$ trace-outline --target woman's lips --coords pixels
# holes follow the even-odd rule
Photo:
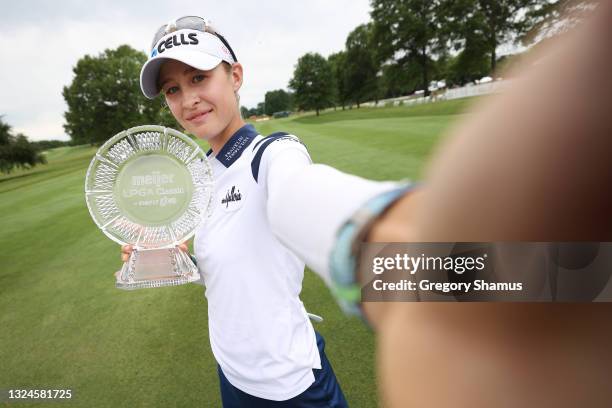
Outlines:
[[[187,120],[187,121],[194,122],[198,122],[206,118],[211,111],[212,113],[212,109],[209,110],[197,113],[188,117]]]

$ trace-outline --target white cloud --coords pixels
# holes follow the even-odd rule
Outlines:
[[[54,139],[65,140],[69,140],[68,136],[64,134],[63,126],[61,121],[58,121],[56,115],[51,114],[47,114],[36,117],[36,119],[28,121],[26,124],[14,128],[14,132],[22,133],[28,136],[32,140],[47,140],[52,138],[45,135],[53,135],[58,137],[53,137]],[[42,135],[42,137],[38,138],[33,137],[30,135]]]
[[[67,1],[59,3],[45,1],[24,0],[3,5],[3,24],[0,28],[0,47],[4,55],[0,68],[0,79],[4,97],[0,102],[0,113],[8,123],[34,140],[57,138],[66,138],[63,132],[63,114],[66,108],[61,91],[72,79],[72,69],[78,60],[86,54],[97,55],[105,49],[127,44],[142,51],[148,51],[152,34],[158,26],[172,18],[184,15],[200,15],[210,18],[231,44],[245,69],[245,82],[241,91],[242,104],[251,108],[262,101],[266,91],[282,88],[286,89],[297,59],[306,52],[318,52],[325,56],[343,49],[346,36],[356,26],[369,20],[369,1],[363,0],[259,1],[244,1],[222,2],[181,0],[172,2],[158,0],[146,2],[114,1]]]

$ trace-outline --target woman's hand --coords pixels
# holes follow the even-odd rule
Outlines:
[[[129,245],[123,245],[121,248],[121,259],[123,262],[127,262],[133,250],[133,246],[128,244]]]
[[[127,244],[129,245],[123,245],[121,248],[121,260],[126,263],[129,259],[131,254],[134,249],[133,245]],[[184,252],[189,253],[188,242],[189,241],[186,241],[176,246],[178,248]],[[117,278],[121,270],[120,270],[115,273],[115,277]]]
[[[129,245],[123,245],[121,248],[121,259],[123,262],[127,262],[133,250],[133,245],[127,244]],[[188,245],[188,241],[186,241],[176,246],[179,248],[179,249],[187,253],[189,253]]]

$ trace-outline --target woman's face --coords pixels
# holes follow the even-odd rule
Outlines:
[[[240,118],[236,96],[242,82],[242,68],[239,63],[235,63],[232,70],[229,74],[222,63],[212,70],[206,71],[198,70],[184,63],[174,60],[169,60],[161,66],[159,77],[159,83],[168,105],[173,115],[182,127],[199,138],[210,140],[222,133],[236,118]]]

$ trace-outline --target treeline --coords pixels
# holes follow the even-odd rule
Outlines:
[[[249,109],[243,106],[241,108],[242,116],[246,118],[253,116],[267,115],[270,116],[283,111],[289,111],[293,109],[294,103],[294,94],[281,89],[266,92],[264,102],[258,103],[256,107]]]
[[[39,151],[43,151],[55,148],[67,146],[72,146],[76,145],[71,141],[51,140],[41,140],[39,141],[31,141],[30,143]]]
[[[514,44],[564,6],[570,4],[581,4],[589,0],[431,0],[372,0],[371,22],[356,27],[347,37],[344,49],[325,58],[317,53],[308,53],[299,58],[289,85],[290,91],[276,90],[267,92],[264,100],[252,109],[240,108],[244,117],[298,110],[320,110],[329,107],[358,105],[365,101],[410,94],[419,89],[428,94],[430,81],[444,79],[447,85],[462,84],[493,73],[501,60],[496,53],[500,44]],[[144,53],[124,45],[95,56],[86,55],[77,62],[71,84],[63,88],[63,96],[68,106],[64,128],[74,144],[100,144],[122,130],[147,123],[173,127],[179,127],[161,98],[147,99],[140,93],[139,72],[147,57]]]
[[[430,82],[442,80],[448,86],[462,85],[480,78],[494,75],[504,58],[497,55],[499,45],[514,46],[529,36],[532,41],[534,31],[550,24],[551,19],[559,19],[559,10],[578,6],[589,1],[564,0],[372,0],[371,21],[355,28],[347,37],[344,49],[325,58],[317,53],[307,53],[298,59],[293,76],[289,82],[290,93],[280,90],[268,92],[256,109],[243,111],[247,113],[270,114],[279,110],[319,110],[333,106],[359,105],[363,102],[411,94],[420,90],[425,95],[430,94]],[[286,94],[285,105],[267,106],[281,92]]]
[[[25,169],[33,167],[37,164],[46,164],[45,156],[41,153],[46,150],[59,147],[74,145],[73,141],[50,140],[30,141],[27,136],[21,133],[15,134],[10,125],[4,121],[0,114],[0,172],[5,173],[9,173],[16,168],[23,168]]]
[[[23,168],[25,169],[33,167],[37,164],[42,164],[46,163],[45,158],[35,144],[29,142],[26,136],[20,133],[16,134],[12,131],[11,127],[0,117],[0,172],[9,173],[16,168]]]

